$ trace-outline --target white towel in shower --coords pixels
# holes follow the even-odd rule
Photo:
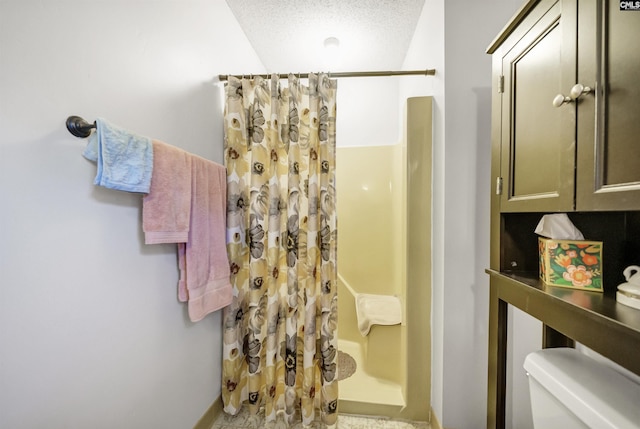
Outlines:
[[[358,328],[363,336],[367,336],[372,325],[394,325],[402,323],[401,301],[398,297],[387,295],[363,294],[356,294],[356,308],[358,324]]]

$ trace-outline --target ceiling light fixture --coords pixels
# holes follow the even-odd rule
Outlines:
[[[339,65],[340,59],[339,50],[340,42],[338,38],[334,37],[329,37],[324,40],[325,56],[325,66],[328,66],[330,68],[334,68]]]
[[[339,48],[340,42],[338,38],[334,37],[329,37],[324,40],[324,48],[330,51],[332,50],[336,50]]]

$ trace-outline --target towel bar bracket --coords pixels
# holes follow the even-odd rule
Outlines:
[[[93,124],[89,123],[84,119],[78,116],[69,116],[66,121],[66,126],[69,132],[76,137],[85,138],[90,136],[92,130],[96,128],[96,123],[94,122]]]

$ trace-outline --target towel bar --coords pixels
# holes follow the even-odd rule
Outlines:
[[[96,128],[96,123],[94,122],[93,124],[89,123],[84,119],[78,116],[69,116],[66,121],[66,126],[69,132],[76,137],[85,138],[90,136],[92,130]]]

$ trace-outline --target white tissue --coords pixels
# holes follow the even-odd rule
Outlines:
[[[544,215],[538,224],[535,230],[535,233],[544,237],[560,240],[584,240],[583,234],[578,230],[565,213],[560,213],[558,214]]]

